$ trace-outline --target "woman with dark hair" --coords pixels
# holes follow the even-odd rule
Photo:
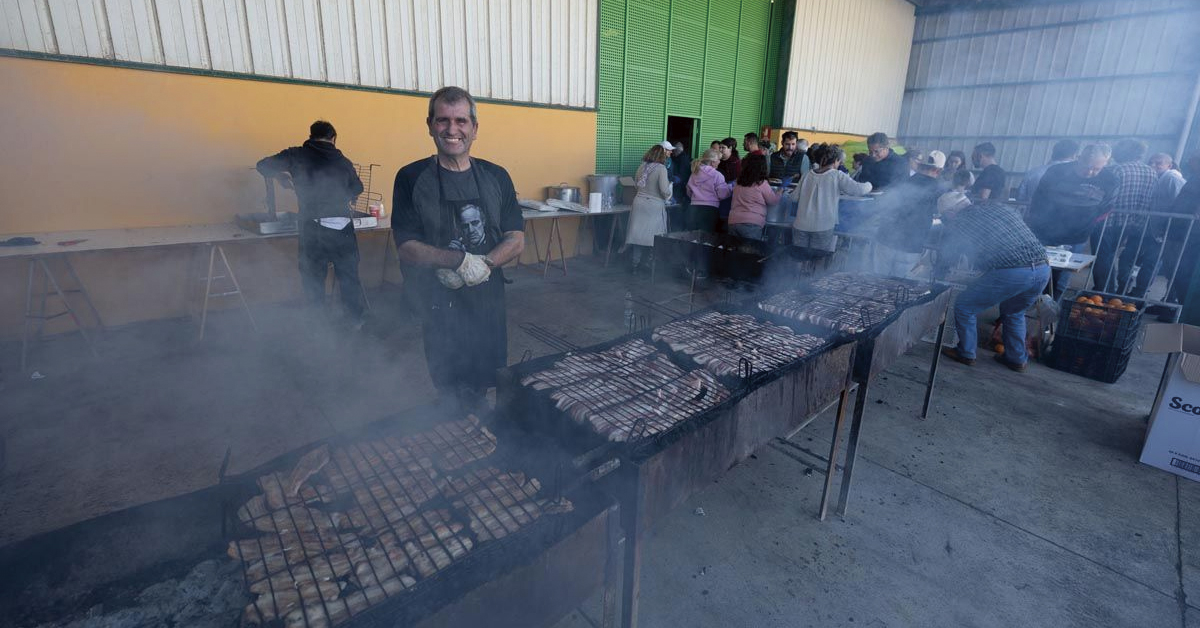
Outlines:
[[[779,202],[781,196],[771,188],[767,181],[769,169],[765,155],[755,153],[747,156],[742,165],[732,196],[731,210],[728,219],[728,229],[731,234],[748,240],[761,240],[766,222],[767,208]]]
[[[649,262],[652,254],[655,236],[667,233],[667,217],[665,203],[672,195],[672,188],[666,166],[668,154],[663,142],[648,149],[635,176],[637,191],[631,210],[626,239],[626,247],[632,247],[630,271],[636,273],[643,262]]]
[[[721,153],[721,161],[717,169],[724,176],[727,183],[732,183],[737,179],[741,169],[741,159],[738,152],[737,146],[737,142],[733,137],[728,137],[721,141],[719,149]]]
[[[828,255],[836,250],[837,242],[834,229],[838,222],[838,205],[840,195],[861,196],[871,191],[872,185],[868,182],[857,182],[839,168],[845,158],[844,151],[837,145],[817,144],[814,153],[814,170],[803,178],[793,193],[797,206],[797,213],[793,225],[793,244],[813,255]]]
[[[953,150],[948,153],[944,167],[940,177],[944,180],[953,183],[954,175],[958,170],[968,170],[967,159],[965,153],[959,150]]]

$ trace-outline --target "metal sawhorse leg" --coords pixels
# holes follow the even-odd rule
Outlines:
[[[236,295],[250,322],[252,329],[257,332],[258,328],[240,287],[221,244],[207,243],[200,247],[208,247],[209,251],[206,276],[199,278],[206,284],[200,314],[200,322],[197,342],[203,340],[205,332],[209,302],[210,298],[220,298]],[[213,281],[227,278],[232,287],[221,292],[213,293]],[[214,274],[218,254],[224,270],[219,272],[224,274]]]
[[[66,293],[79,293],[96,321],[99,328],[103,330],[103,322],[91,299],[66,255],[56,255],[31,257],[28,262],[27,283],[20,367],[21,372],[25,371],[30,342],[30,323],[36,319],[38,322],[34,340],[40,340],[44,332],[46,321],[65,315],[69,315],[85,341],[93,357],[99,357],[92,340],[66,296]],[[46,260],[49,257],[56,257],[62,260],[68,274],[77,287],[63,290]],[[47,314],[47,300],[51,293],[51,289],[64,305],[64,310],[54,314]],[[37,270],[41,271],[42,276],[40,296],[36,314],[34,310],[34,278]]]

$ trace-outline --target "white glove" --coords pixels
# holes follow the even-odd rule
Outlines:
[[[465,284],[464,280],[453,270],[442,268],[437,270],[435,274],[442,285],[450,289],[455,290],[462,288]]]
[[[488,280],[490,276],[491,270],[485,260],[484,256],[467,253],[456,271],[467,286],[476,286]]]

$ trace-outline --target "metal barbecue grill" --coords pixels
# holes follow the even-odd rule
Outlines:
[[[394,599],[405,599],[404,608],[415,607],[409,598],[439,587],[438,580],[451,580],[454,567],[493,545],[497,546],[573,507],[561,495],[561,478],[556,474],[554,490],[543,491],[540,483],[520,472],[504,472],[489,448],[463,441],[463,434],[483,434],[478,430],[458,429],[465,421],[452,426],[442,425],[402,437],[389,436],[370,440],[346,440],[334,446],[320,476],[311,495],[322,504],[303,506],[299,497],[282,509],[249,519],[247,524],[259,531],[250,541],[232,542],[229,549],[241,562],[248,590],[260,596],[247,610],[243,623],[260,625],[286,616],[290,625],[331,626],[377,613],[375,609]],[[311,532],[313,545],[300,534],[299,549],[293,553],[291,532]],[[388,603],[387,624],[394,624],[398,606]],[[274,567],[257,557],[282,557],[281,564]],[[280,482],[281,473],[266,475],[267,481]],[[282,609],[276,602],[281,598],[294,601]],[[272,487],[285,496],[283,484]],[[541,527],[558,528],[552,520]]]
[[[626,538],[623,626],[635,626],[640,588],[641,543],[646,530],[673,508],[775,437],[796,431],[828,405],[839,400],[838,421],[844,416],[855,347],[846,336],[770,315],[746,306],[723,304],[678,320],[695,324],[701,333],[733,340],[728,331],[703,320],[704,314],[749,315],[759,321],[788,328],[794,333],[820,335],[822,345],[774,369],[739,356],[739,373],[713,378],[729,391],[729,398],[673,424],[669,429],[626,443],[606,442],[592,431],[567,418],[545,391],[521,383],[531,375],[554,367],[556,363],[578,355],[592,355],[637,341],[634,361],[613,366],[628,369],[626,376],[634,378],[638,359],[645,360],[646,346],[669,358],[683,370],[696,369],[692,357],[673,352],[666,343],[654,341],[651,329],[579,351],[539,358],[501,370],[497,404],[536,433],[545,434],[576,454],[577,468],[601,468],[614,458],[621,460],[618,468],[599,481],[619,499]],[[830,487],[827,482],[821,513],[823,518]],[[825,476],[832,478],[833,454]]]
[[[411,626],[478,625],[519,627],[549,625],[567,614],[603,585],[608,600],[614,600],[620,526],[616,507],[589,482],[562,475],[569,456],[545,440],[498,426],[495,452],[448,426],[430,423],[428,409],[394,422],[405,427],[377,426],[318,445],[331,453],[327,465],[306,481],[296,497],[287,492],[293,467],[304,452],[292,453],[212,488],[94,519],[0,550],[0,616],[30,625],[81,614],[97,602],[114,611],[137,602],[138,593],[148,586],[181,577],[199,561],[236,567],[248,597],[211,612],[242,614],[241,625],[281,626],[290,613],[289,626]],[[251,498],[261,498],[261,510],[241,509]],[[82,589],[97,594],[57,593]],[[218,521],[236,536],[226,536]]]

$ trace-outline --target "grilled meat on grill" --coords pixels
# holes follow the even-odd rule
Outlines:
[[[296,588],[307,582],[321,582],[337,580],[351,571],[351,562],[345,553],[336,553],[327,555],[312,556],[305,562],[290,566],[285,563],[281,554],[248,564],[246,572],[247,578],[250,582],[249,589],[255,593],[259,593]]]
[[[741,359],[746,359],[754,371],[766,371],[786,365],[820,347],[826,342],[822,339],[808,334],[797,334],[788,328],[762,322],[749,315],[731,315],[714,312],[709,312],[696,317],[674,321],[653,330],[652,339],[669,344],[672,350],[690,356],[712,373],[721,376],[740,376]]]
[[[490,456],[496,450],[497,440],[495,435],[479,422],[478,418],[473,415],[468,415],[467,419],[438,425],[430,430],[408,436],[398,441],[404,450],[412,452],[418,456],[431,458],[440,469],[450,471]]]
[[[759,303],[759,307],[766,312],[837,330],[857,333],[880,323],[896,310],[894,305],[857,297],[829,293],[803,294],[797,291],[788,291],[771,297]]]
[[[300,489],[294,494],[288,493],[286,487],[289,481],[285,475],[277,472],[258,477],[257,484],[262,491],[266,506],[268,510],[277,510],[289,505],[302,504],[317,501],[328,501],[332,499],[331,491],[328,487],[322,486],[315,487],[307,484],[301,485]]]
[[[323,445],[306,454],[300,459],[290,475],[284,487],[286,496],[294,497],[298,494],[302,485],[313,475],[322,469],[330,460],[329,446]]]
[[[242,625],[259,625],[284,616],[305,605],[319,605],[322,600],[329,601],[336,599],[345,585],[336,581],[332,582],[305,582],[295,588],[283,589],[262,593],[244,609],[242,616]]]
[[[416,581],[410,576],[405,575],[385,580],[380,585],[368,587],[350,594],[333,602],[311,605],[293,611],[286,616],[284,625],[289,628],[325,628],[343,622],[352,615],[360,613],[392,596],[393,596],[414,585]]]
[[[345,514],[335,512],[327,512],[298,505],[294,505],[284,509],[276,510],[250,521],[251,525],[256,529],[263,532],[274,532],[282,534],[289,532],[312,532],[334,530],[342,527],[346,520]]]
[[[229,542],[227,553],[229,557],[249,562],[282,554],[289,564],[300,563],[305,557],[323,553],[339,547],[355,543],[359,537],[353,534],[339,534],[327,528],[319,531],[298,533],[294,531],[281,534],[267,534],[256,538]]]

